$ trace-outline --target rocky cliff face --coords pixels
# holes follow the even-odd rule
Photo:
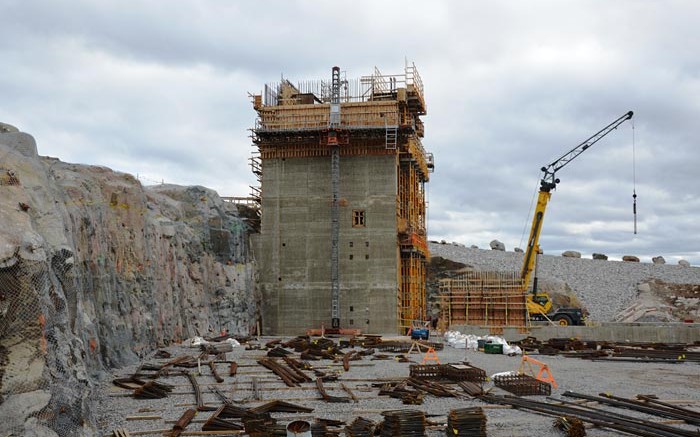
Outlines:
[[[158,186],[144,188],[134,177],[105,168],[62,163],[56,159],[38,156],[33,137],[8,125],[0,124],[0,418],[0,435],[93,436],[89,403],[92,384],[104,369],[134,361],[153,348],[196,335],[216,335],[223,331],[247,335],[256,318],[253,266],[248,255],[247,231],[234,206],[224,203],[214,191],[201,187]]]

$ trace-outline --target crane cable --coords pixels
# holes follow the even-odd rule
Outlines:
[[[632,147],[633,185],[633,207],[634,229],[634,234],[637,235],[637,207],[636,202],[637,198],[636,189],[636,167],[635,144],[635,132],[634,121],[632,118],[631,122],[632,130]]]

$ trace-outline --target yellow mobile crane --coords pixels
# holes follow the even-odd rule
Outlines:
[[[556,172],[562,168],[625,121],[632,118],[634,112],[630,111],[625,114],[571,150],[540,170],[544,173],[541,180],[537,203],[522,267],[521,276],[524,288],[528,288],[531,275],[535,272],[537,255],[540,253],[539,240],[545,212],[551,193],[560,181],[556,176]],[[551,320],[561,325],[580,325],[584,323],[581,308],[570,308],[562,307],[552,312],[552,302],[548,293],[538,291],[538,284],[537,275],[535,274],[531,291],[527,296],[527,308],[530,320]]]

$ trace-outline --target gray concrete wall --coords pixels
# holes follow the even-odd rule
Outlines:
[[[599,326],[532,326],[528,333],[524,333],[515,328],[505,328],[502,336],[508,341],[516,341],[531,336],[543,341],[553,338],[578,338],[582,340],[587,340],[621,342],[643,342],[682,343],[691,344],[700,341],[700,324],[696,323],[691,324],[677,323],[660,324],[654,323],[604,323]],[[466,334],[481,335],[489,335],[489,328],[474,326],[454,326],[450,328]]]
[[[329,326],[331,317],[330,251],[331,211],[331,158],[281,158],[263,160],[261,232],[256,257],[259,266],[262,297],[263,332],[267,334],[299,334],[312,327]],[[340,157],[340,230],[339,257],[341,328],[360,328],[365,332],[380,333],[395,332],[397,325],[398,266],[396,210],[397,180],[396,156],[373,156],[369,157]],[[357,209],[365,210],[366,227],[352,227],[352,212]]]

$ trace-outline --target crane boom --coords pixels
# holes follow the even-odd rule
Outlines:
[[[534,214],[523,264],[521,272],[521,278],[523,283],[523,287],[527,288],[536,263],[536,255],[540,253],[539,244],[539,239],[547,204],[551,197],[551,192],[560,181],[555,176],[557,171],[561,169],[582,153],[619,126],[623,122],[632,118],[634,112],[630,111],[625,114],[602,129],[548,165],[540,169],[544,174],[541,180],[537,203]],[[537,295],[537,276],[533,280],[532,294]]]
[[[633,111],[629,111],[581,143],[545,167],[540,168],[544,173],[541,184],[541,189],[549,190],[554,189],[559,181],[555,177],[555,173],[569,163],[574,159],[625,121],[633,118]]]

